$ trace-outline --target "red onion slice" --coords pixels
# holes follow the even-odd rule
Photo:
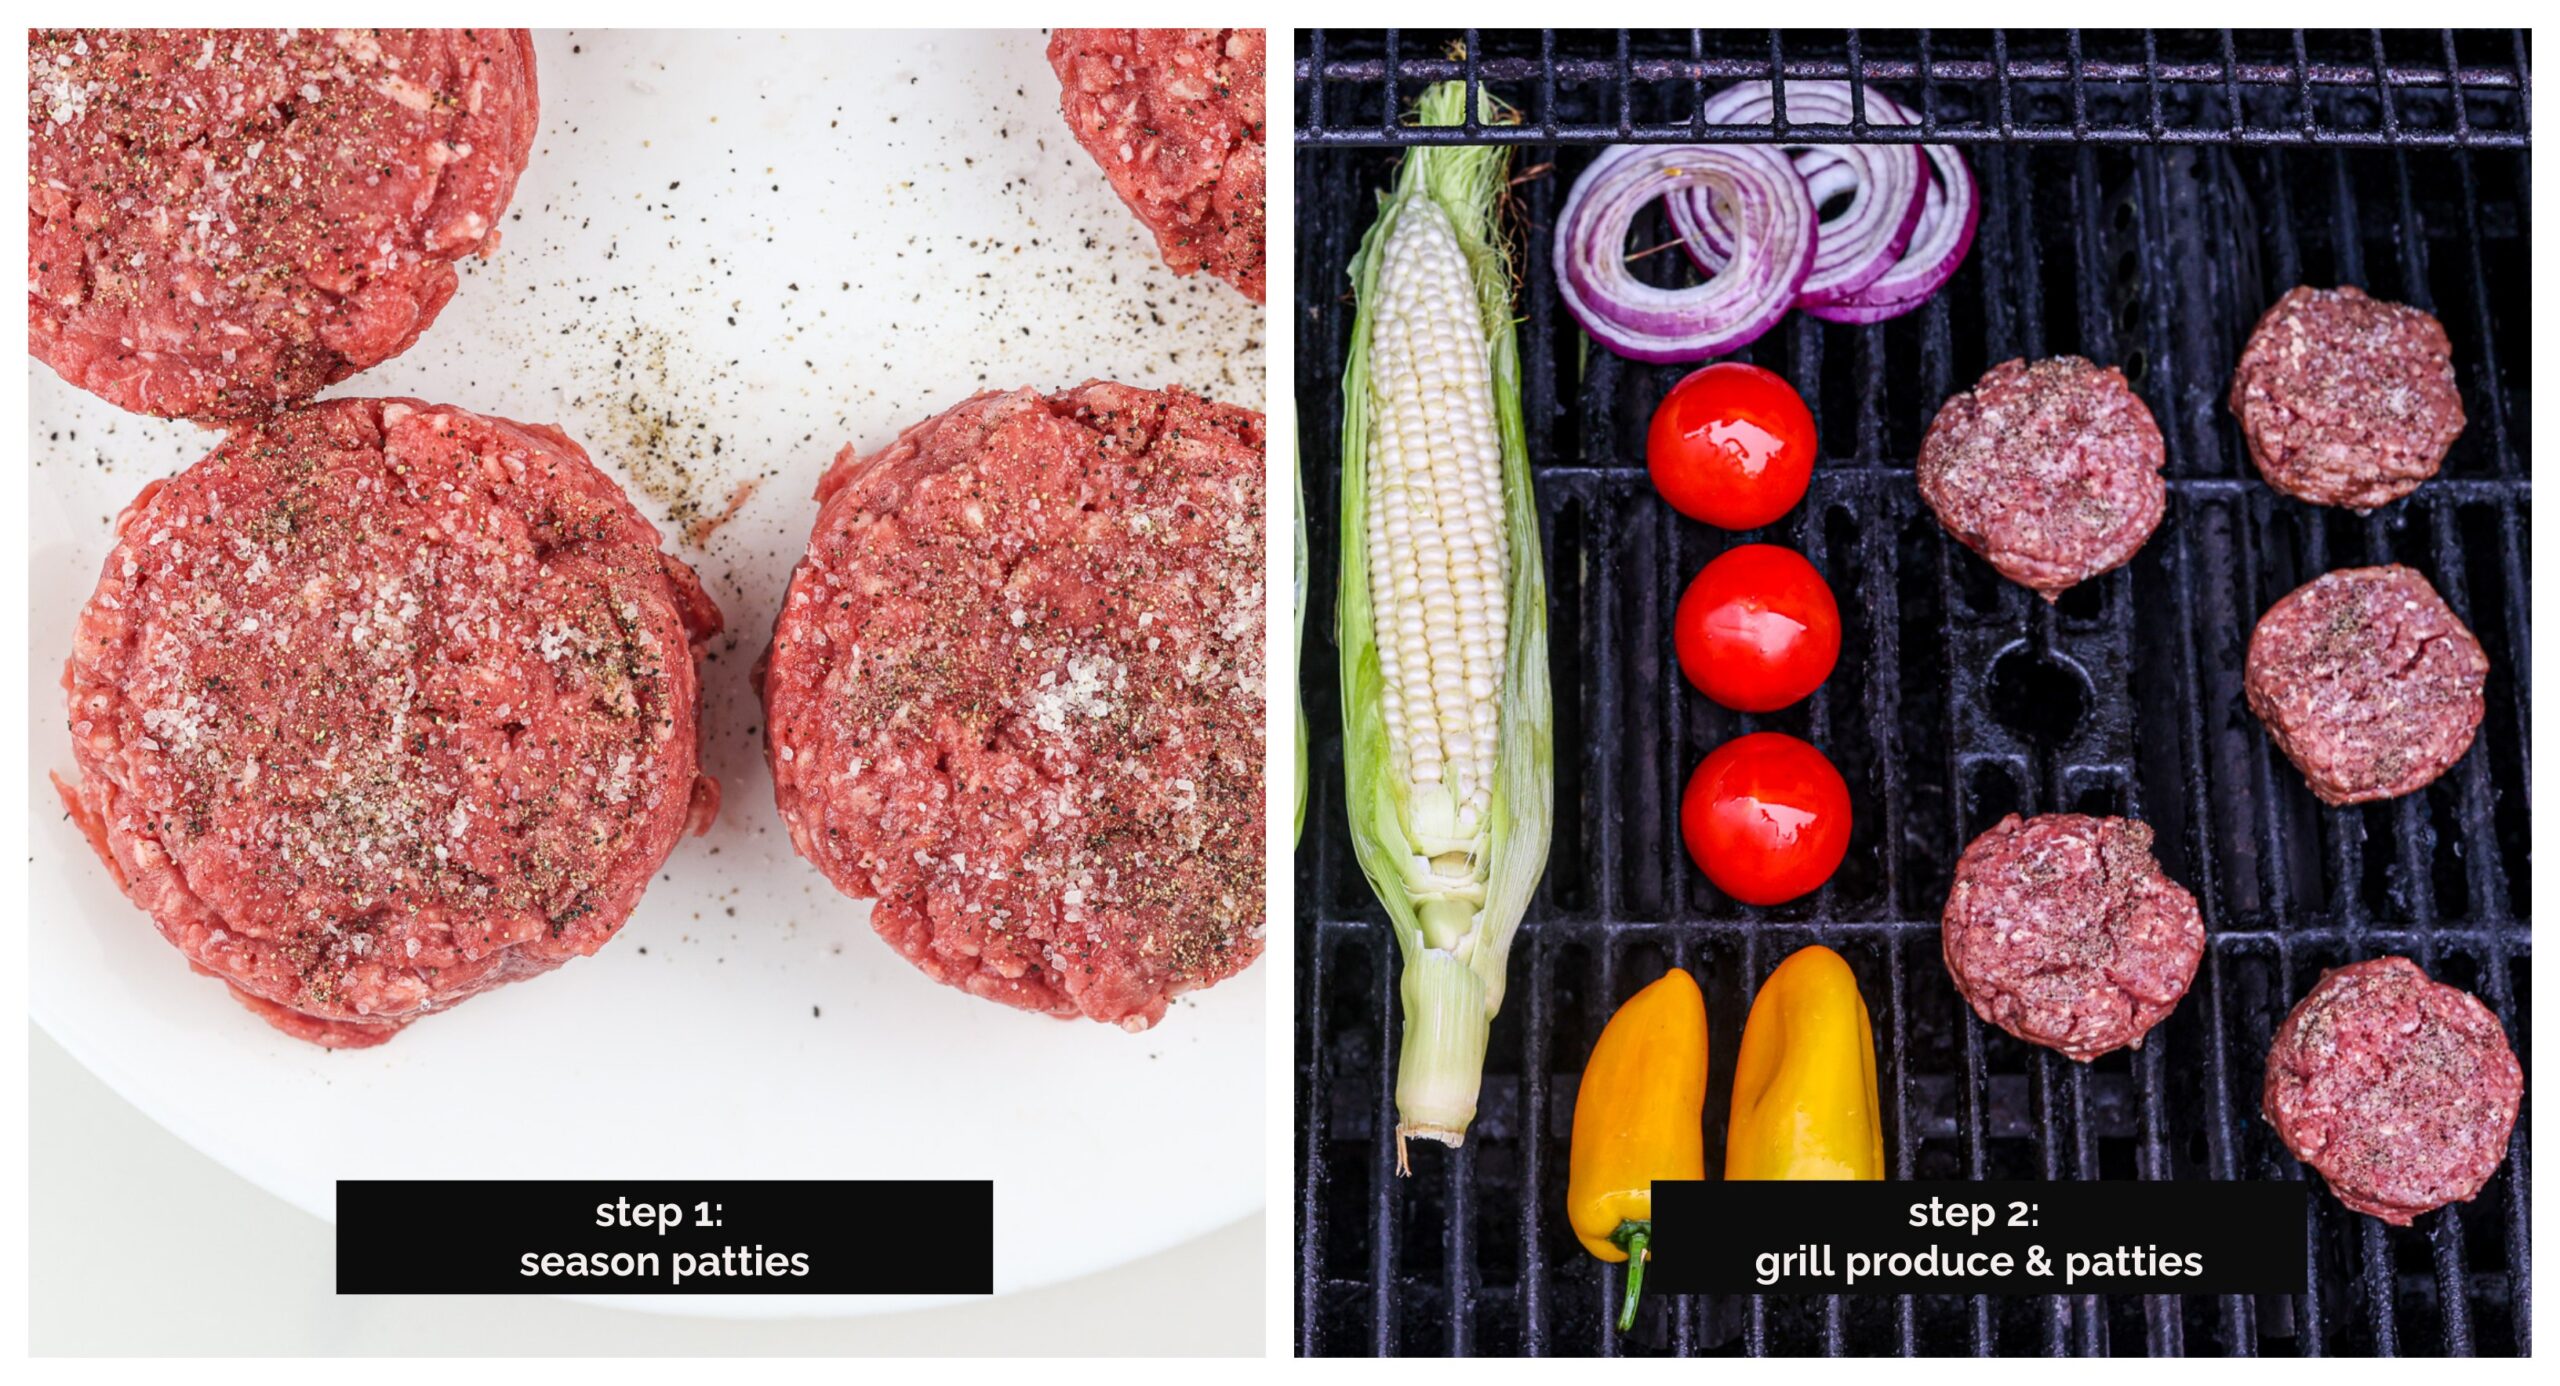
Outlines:
[[[1730,254],[1730,236],[1718,218],[1699,219],[1684,199],[1673,199],[1665,205],[1687,258],[1703,272],[1712,273],[1722,268]],[[1854,190],[1858,172],[1826,150],[1815,150],[1796,156],[1795,169],[1804,180],[1817,210],[1829,201]]]
[[[1794,304],[1816,253],[1816,212],[1803,181],[1776,148],[1758,145],[1693,146],[1621,145],[1608,147],[1577,179],[1560,214],[1555,237],[1556,272],[1565,306],[1593,337],[1619,355],[1647,362],[1682,362],[1729,353],[1765,334]],[[1626,243],[1637,212],[1657,199],[1687,190],[1729,220],[1737,247],[1722,270],[1701,286],[1662,289],[1635,279],[1626,263]]]
[[[1853,297],[1824,304],[1799,304],[1807,313],[1830,322],[1873,323],[1908,313],[1937,292],[1955,274],[1968,252],[1978,226],[1980,203],[1977,186],[1961,155],[1950,145],[1923,145],[1933,176],[1927,188],[1922,216],[1908,247],[1893,267]],[[1818,189],[1823,172],[1818,169],[1808,173],[1802,161],[1797,166]]]
[[[1851,200],[1838,216],[1819,222],[1817,257],[1799,297],[1805,306],[1851,299],[1893,267],[1911,239],[1922,212],[1928,179],[1924,157],[1912,145],[1795,145],[1799,175],[1814,180],[1804,162],[1819,154],[1830,180],[1813,194],[1817,206],[1844,191]],[[1730,236],[1701,198],[1693,194],[1667,203],[1670,218],[1694,262],[1711,273],[1730,253]],[[1850,88],[1843,82],[1803,81],[1788,83],[1785,100],[1790,121],[1849,125],[1854,107]],[[1769,82],[1745,82],[1724,89],[1708,100],[1700,118],[1715,124],[1771,123],[1776,105]],[[1872,88],[1865,93],[1867,120],[1873,124],[1912,124],[1917,117]]]

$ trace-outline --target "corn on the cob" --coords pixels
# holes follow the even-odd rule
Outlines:
[[[1500,526],[1500,454],[1492,417],[1492,379],[1467,267],[1445,214],[1427,199],[1408,206],[1385,247],[1377,285],[1381,306],[1371,345],[1368,564],[1380,621],[1379,646],[1392,763],[1412,786],[1411,824],[1435,860],[1434,876],[1462,881],[1470,876],[1466,861],[1489,806],[1500,665],[1505,650],[1508,547]],[[1455,886],[1466,899],[1480,904],[1481,888]]]
[[[1396,927],[1404,956],[1405,1031],[1398,1084],[1399,1144],[1413,1135],[1459,1144],[1474,1113],[1488,1028],[1501,1003],[1509,940],[1546,861],[1552,795],[1551,724],[1545,662],[1544,582],[1520,410],[1509,276],[1495,219],[1509,156],[1497,145],[1413,150],[1352,267],[1360,306],[1345,376],[1342,633],[1347,803],[1360,860]],[[1459,124],[1465,107],[1463,83],[1434,86],[1420,104],[1424,123]],[[1486,97],[1488,120],[1504,114]]]

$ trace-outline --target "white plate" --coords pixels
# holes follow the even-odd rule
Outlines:
[[[988,387],[1179,383],[1257,408],[1264,398],[1261,312],[1215,280],[1174,278],[1063,125],[1038,34],[541,34],[542,133],[492,260],[476,266],[420,346],[330,393],[404,395],[567,428],[658,517],[722,505],[739,482],[763,482],[724,529],[676,550],[700,570],[730,625],[705,672],[705,758],[727,793],[718,826],[681,846],[633,919],[602,954],[427,1019],[381,1048],[335,1055],[280,1036],[187,966],[112,885],[44,782],[34,784],[32,990],[36,1019],[122,1095],[213,1158],[296,1205],[328,1218],[338,1177],[983,1177],[995,1180],[998,1293],[1102,1270],[1251,1214],[1262,1202],[1264,970],[1183,1000],[1147,1035],[1017,1013],[932,984],[875,938],[861,913],[792,852],[774,811],[748,675],[815,512],[810,488],[839,445],[882,446],[903,426]],[[207,452],[211,434],[113,410],[30,361],[33,762],[38,771],[71,767],[56,683],[77,609],[110,545],[110,520],[141,487]],[[750,1295],[612,1299],[679,1312],[739,1315],[881,1312],[925,1299]]]

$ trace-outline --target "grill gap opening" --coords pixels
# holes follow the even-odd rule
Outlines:
[[[1988,703],[1992,718],[2039,749],[2055,749],[2074,739],[2088,713],[2092,696],[2087,675],[2061,655],[2020,643],[2000,653],[1993,661],[1987,688]]]

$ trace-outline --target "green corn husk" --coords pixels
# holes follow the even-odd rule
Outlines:
[[[1497,219],[1510,161],[1506,146],[1442,146],[1412,149],[1350,268],[1359,307],[1344,374],[1342,569],[1338,611],[1348,816],[1356,854],[1395,927],[1405,962],[1400,987],[1405,1019],[1397,1087],[1399,1169],[1405,1168],[1405,1142],[1416,1136],[1458,1146],[1474,1117],[1490,1023],[1501,1007],[1510,941],[1547,862],[1553,811],[1552,714],[1547,665],[1545,581],[1521,407],[1511,274]],[[1369,439],[1368,359],[1379,258],[1401,212],[1419,197],[1436,201],[1455,229],[1475,283],[1492,375],[1510,567],[1507,596],[1510,630],[1497,711],[1497,753],[1489,813],[1468,861],[1485,886],[1480,909],[1432,895],[1408,814],[1410,789],[1394,771],[1389,749],[1366,549]],[[1422,124],[1462,124],[1465,84],[1447,81],[1427,89],[1418,107]],[[1517,117],[1487,94],[1480,112],[1488,123]]]

